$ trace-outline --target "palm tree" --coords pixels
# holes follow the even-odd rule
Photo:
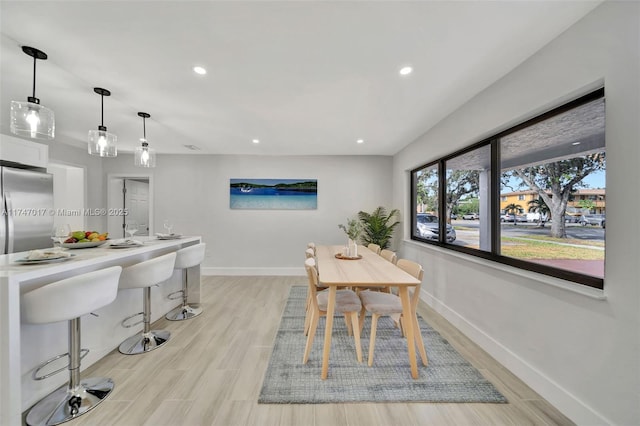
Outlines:
[[[544,227],[547,218],[550,212],[549,208],[542,198],[537,198],[528,202],[529,206],[529,212],[534,212],[539,213],[539,219],[538,219],[540,227]]]
[[[517,225],[517,221],[516,216],[521,210],[522,212],[522,206],[518,204],[512,203],[508,205],[504,207],[504,209],[507,214],[513,214],[514,218],[514,225]]]

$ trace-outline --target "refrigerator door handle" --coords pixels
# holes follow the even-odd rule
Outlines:
[[[2,218],[0,222],[0,254],[7,254],[8,252],[6,249],[6,243],[7,231],[6,227],[8,212],[6,205],[6,200],[3,194],[2,201],[2,205],[0,206],[2,210]]]
[[[4,205],[6,212],[7,223],[6,240],[7,253],[13,253],[14,239],[14,226],[12,213],[13,213],[11,194],[10,192],[5,192],[5,201]]]

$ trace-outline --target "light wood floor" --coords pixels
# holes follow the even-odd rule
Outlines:
[[[203,277],[202,291],[204,314],[190,321],[172,322],[161,319],[152,327],[171,331],[171,340],[163,347],[144,355],[126,356],[115,351],[82,373],[83,377],[100,376],[113,378],[117,386],[109,398],[94,410],[72,422],[73,426],[88,425],[289,425],[296,426],[329,425],[343,426],[432,425],[569,425],[573,423],[454,328],[448,322],[425,306],[420,307],[420,314],[508,398],[509,404],[486,404],[382,403],[295,405],[257,405],[257,399],[290,285],[305,285],[305,277]],[[300,352],[292,355],[302,359],[303,347]]]

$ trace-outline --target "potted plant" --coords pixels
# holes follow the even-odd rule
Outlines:
[[[374,210],[371,214],[363,211],[359,211],[358,215],[363,226],[363,235],[362,239],[365,246],[372,243],[379,245],[382,249],[386,249],[390,247],[390,242],[393,235],[394,229],[400,222],[396,219],[399,213],[398,209],[391,210],[388,214],[385,208],[381,206]]]

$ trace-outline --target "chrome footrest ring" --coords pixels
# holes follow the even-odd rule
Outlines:
[[[33,371],[32,375],[32,379],[37,381],[45,379],[61,372],[68,369],[69,363],[67,365],[47,374],[39,376],[38,373],[44,368],[51,363],[60,359],[64,357],[68,357],[70,353],[66,353],[60,354],[38,365],[38,367]],[[81,349],[80,361],[89,353],[89,349]]]
[[[130,328],[135,326],[144,322],[145,321],[141,320],[135,323],[130,324],[126,324],[126,322],[138,316],[141,316],[145,313],[141,312],[140,312],[129,316],[122,320],[121,325],[125,328]]]

